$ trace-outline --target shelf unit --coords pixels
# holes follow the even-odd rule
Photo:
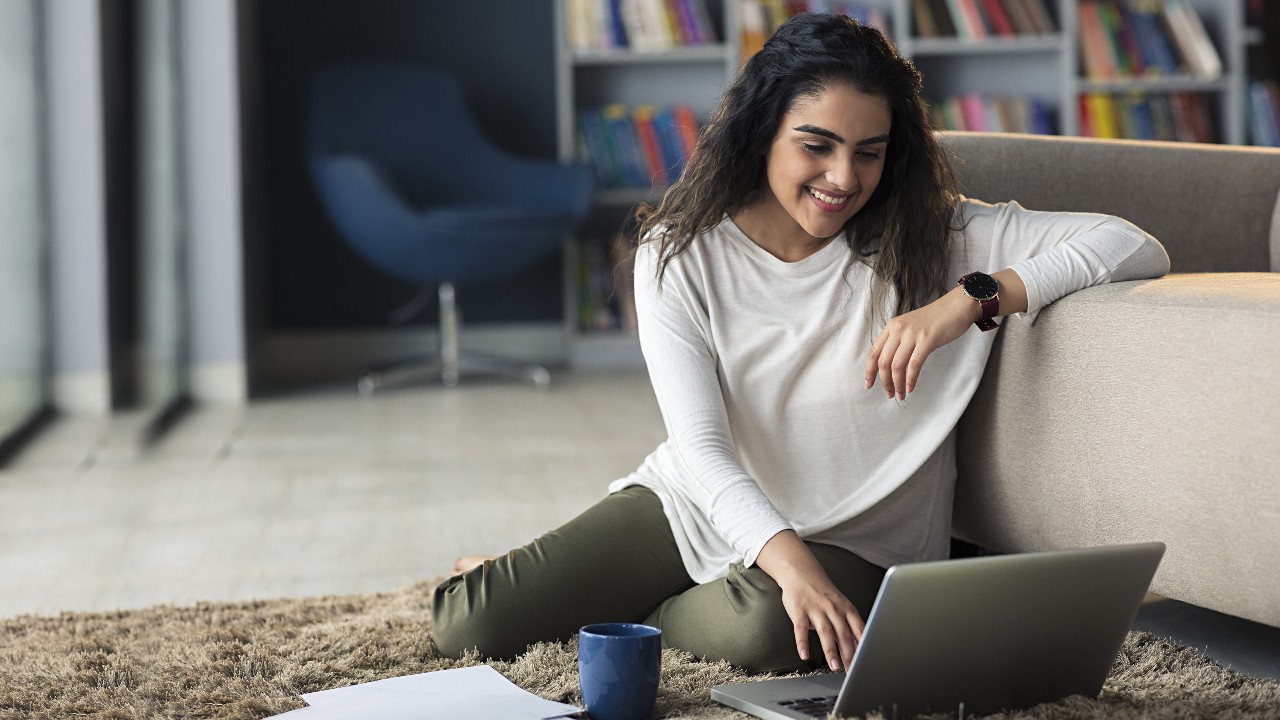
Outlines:
[[[1221,56],[1225,73],[1214,80],[1190,77],[1132,78],[1102,81],[1087,79],[1081,68],[1077,0],[1045,0],[1058,31],[1054,34],[977,40],[914,37],[910,0],[875,0],[865,3],[885,9],[897,48],[918,65],[925,78],[925,96],[931,100],[967,92],[1041,97],[1052,108],[1058,134],[1079,135],[1078,103],[1082,93],[1140,93],[1193,92],[1208,95],[1219,140],[1229,144],[1247,143],[1247,47],[1260,43],[1260,30],[1246,26],[1244,0],[1190,0]],[[575,54],[568,45],[566,19],[569,0],[554,0],[557,56],[557,119],[559,156],[566,161],[579,159],[576,124],[579,110],[615,102],[689,104],[702,118],[709,114],[727,82],[737,70],[740,60],[739,0],[708,0],[718,44],[656,52],[621,50]],[[638,344],[633,337],[602,336],[578,332],[573,268],[576,258],[572,245],[566,254],[565,298],[573,364],[583,366],[639,365]],[[601,190],[586,231],[615,233],[636,203],[660,199],[661,189]]]
[[[1120,94],[1137,93],[1195,92],[1209,95],[1220,142],[1242,145],[1246,140],[1246,90],[1245,51],[1250,33],[1245,23],[1243,1],[1191,0],[1189,4],[1197,11],[1222,59],[1225,71],[1221,77],[1209,79],[1191,77],[1129,78],[1102,81],[1086,78],[1081,67],[1077,0],[1050,0],[1046,3],[1059,31],[1054,35],[976,40],[918,38],[900,31],[895,41],[901,53],[913,59],[924,74],[926,96],[933,99],[945,94],[975,92],[1037,95],[1049,102],[1054,110],[1059,134],[1079,135],[1078,98],[1084,93],[1099,92]],[[894,28],[910,28],[910,0],[893,0]],[[1018,57],[1019,63],[1009,63],[1011,57]]]
[[[576,53],[570,47],[567,30],[568,0],[555,0],[558,153],[563,162],[581,160],[578,156],[577,124],[580,111],[613,103],[638,104],[686,104],[702,119],[711,113],[727,79],[736,71],[739,58],[737,0],[708,0],[708,8],[717,43],[646,52],[625,49]],[[570,364],[582,368],[610,368],[643,366],[637,338],[626,333],[582,333],[578,327],[576,272],[579,248],[576,241],[567,244],[565,255],[565,284],[566,330],[570,338]],[[660,200],[662,190],[657,188],[599,189],[594,209],[584,226],[582,235],[613,236],[637,204]]]

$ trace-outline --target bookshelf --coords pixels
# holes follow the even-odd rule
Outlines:
[[[630,109],[640,106],[687,107],[701,121],[710,114],[728,78],[736,71],[740,53],[737,12],[738,0],[699,0],[705,9],[706,41],[695,43],[676,42],[667,47],[638,50],[630,47],[614,47],[582,37],[582,30],[573,28],[573,13],[580,12],[584,0],[555,0],[558,153],[562,161],[584,160],[579,135],[584,112],[620,103]],[[589,253],[610,252],[613,238],[640,202],[657,202],[663,190],[644,183],[623,186],[599,177],[595,208],[565,252],[565,286],[566,328],[570,338],[570,364],[582,368],[640,367],[642,363],[638,341],[620,316],[612,318],[615,326],[605,330],[582,327],[590,324],[584,317],[584,285],[592,285],[592,278],[584,276],[583,267]],[[613,308],[615,316],[624,312]]]
[[[1249,141],[1248,97],[1252,60],[1261,42],[1261,30],[1248,23],[1244,0],[1181,0],[1197,13],[1222,62],[1222,73],[1212,78],[1184,74],[1097,79],[1086,72],[1078,23],[1082,0],[1042,0],[1052,30],[1008,35],[989,34],[985,37],[923,37],[912,10],[917,0],[866,0],[858,4],[879,10],[899,51],[914,61],[925,76],[925,96],[935,105],[959,95],[1037,99],[1051,133],[1081,135],[1081,102],[1092,93],[1102,93],[1127,102],[1177,93],[1190,93],[1201,98],[1218,142],[1243,145]],[[642,51],[625,48],[584,48],[568,26],[570,14],[579,3],[598,0],[554,0],[556,16],[558,148],[562,160],[582,159],[578,123],[582,110],[611,104],[686,104],[704,119],[741,62],[744,44],[744,0],[705,0],[715,42]],[[576,240],[566,254],[566,304],[573,365],[591,367],[635,366],[641,363],[638,342],[625,331],[597,332],[580,327],[580,244]],[[625,223],[636,204],[661,198],[660,187],[605,187],[598,193],[594,210],[580,237],[610,238]],[[768,5],[772,0],[750,0]]]

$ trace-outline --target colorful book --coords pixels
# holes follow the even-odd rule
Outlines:
[[[685,159],[692,156],[696,147],[699,131],[699,123],[692,108],[686,105],[678,105],[673,108],[673,115],[682,143]]]
[[[1199,77],[1216,78],[1221,76],[1223,69],[1222,60],[1207,33],[1196,11],[1183,0],[1165,0],[1165,13],[1174,37],[1188,59],[1188,64],[1193,74]]]
[[[1115,74],[1122,77],[1129,76],[1133,73],[1128,57],[1124,48],[1120,36],[1121,31],[1119,14],[1115,12],[1113,4],[1107,0],[1096,0],[1095,5],[1096,11],[1102,26],[1106,50],[1115,69]]]
[[[989,130],[986,114],[981,95],[977,93],[967,93],[960,96],[960,105],[965,129],[975,131],[985,131]]]
[[[939,36],[938,27],[928,0],[912,0],[912,14],[915,34],[919,37],[928,38],[935,38]]]
[[[1113,57],[1109,49],[1097,2],[1093,0],[1080,0],[1078,7],[1079,38],[1083,64],[1086,75],[1093,79],[1108,79],[1114,77],[1116,73]]]
[[[986,19],[996,35],[1009,37],[1017,34],[1015,27],[1000,0],[983,0],[982,5]]]
[[[654,109],[650,106],[639,106],[634,109],[632,116],[636,134],[643,156],[646,173],[650,185],[657,187],[668,185],[668,180],[654,122]]]
[[[970,33],[969,38],[976,40],[982,40],[988,37],[989,33],[978,5],[978,0],[957,0],[964,22]]]
[[[1015,32],[1020,35],[1033,35],[1037,33],[1036,27],[1023,3],[1018,0],[1003,0],[1004,6],[1007,14],[1015,29]]]
[[[1105,93],[1087,93],[1085,97],[1087,114],[1092,132],[1092,136],[1102,138],[1120,138],[1120,133],[1111,96]]]
[[[1052,34],[1058,31],[1056,26],[1043,0],[1019,0],[1035,26],[1038,34]]]
[[[1144,69],[1147,74],[1173,76],[1179,72],[1178,60],[1163,29],[1159,16],[1159,5],[1149,0],[1130,0],[1127,5],[1128,18],[1142,54]]]

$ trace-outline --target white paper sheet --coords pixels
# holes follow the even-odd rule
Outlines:
[[[478,666],[399,677],[347,687],[304,694],[309,706],[273,717],[285,720],[344,720],[375,717],[381,720],[425,720],[452,718],[483,720],[498,718],[541,720],[564,717],[582,711],[579,707],[544,699],[518,688],[490,666]]]

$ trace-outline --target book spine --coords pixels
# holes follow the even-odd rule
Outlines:
[[[760,0],[740,0],[740,44],[741,58],[744,62],[761,50],[767,37],[767,21],[764,9]]]
[[[1056,26],[1043,0],[1022,0],[1027,11],[1037,27],[1040,34],[1052,34],[1058,31]]]
[[[1201,76],[1208,78],[1216,78],[1221,76],[1223,71],[1223,63],[1196,10],[1183,0],[1166,0],[1176,4],[1178,8],[1187,32],[1193,46]]]
[[[947,127],[956,130],[975,130],[966,124],[965,115],[962,102],[960,96],[950,96],[946,101],[944,105],[944,115],[947,121]]]
[[[657,110],[653,122],[663,166],[668,183],[673,182],[682,174],[685,162],[682,144],[671,106],[665,106]]]
[[[699,124],[696,115],[691,107],[686,105],[677,105],[673,109],[674,120],[680,136],[683,156],[686,160],[692,156],[696,147],[699,131]]]
[[[1117,76],[1129,76],[1132,72],[1120,36],[1119,17],[1112,12],[1113,8],[1111,3],[1106,0],[1097,0],[1094,4],[1102,29],[1102,35],[1105,40],[1104,46]]]
[[[1115,69],[1110,61],[1100,17],[1095,0],[1081,0],[1078,6],[1079,36],[1083,63],[1087,76],[1093,79],[1106,79],[1113,76]]]
[[[579,118],[579,133],[586,150],[586,156],[593,168],[597,183],[602,187],[615,187],[618,183],[609,159],[609,152],[602,131],[602,124],[599,111],[594,109],[580,111]]]
[[[1176,140],[1171,108],[1166,95],[1162,94],[1154,94],[1147,97],[1147,104],[1151,111],[1152,119],[1155,135],[1157,140],[1171,141]]]
[[[991,24],[995,34],[1007,37],[1016,35],[1016,31],[1012,22],[1001,3],[1000,0],[983,0],[983,6],[986,12],[986,16]]]
[[[919,37],[934,38],[938,36],[938,27],[929,4],[928,0],[912,0],[912,14],[915,34]]]
[[[974,32],[962,5],[963,0],[946,0],[950,17],[955,28],[955,36],[963,40],[971,40],[975,39]]]
[[[1161,8],[1161,22],[1168,38],[1178,57],[1180,69],[1192,75],[1199,75],[1199,63],[1194,46],[1194,41],[1188,36],[1188,29],[1185,25],[1176,5],[1167,1]]]
[[[990,129],[987,124],[986,113],[981,95],[977,93],[967,93],[961,96],[961,108],[966,129],[976,131],[986,131]]]
[[[717,39],[706,0],[687,0],[691,10],[691,14],[694,19],[696,27],[702,42],[707,43],[716,43]]]
[[[629,11],[623,6],[632,7],[632,0],[601,0],[608,3],[606,17],[610,40],[609,48],[627,48],[631,46],[631,40],[628,36],[626,15]]]
[[[639,106],[633,111],[632,118],[643,155],[646,172],[650,185],[658,187],[666,186],[669,182],[660,149],[654,123],[654,109],[650,106]]]
[[[1112,100],[1110,96],[1104,93],[1087,93],[1086,100],[1094,137],[1105,138],[1119,138],[1119,132]]]
[[[1016,33],[1020,35],[1033,35],[1038,33],[1035,25],[1028,14],[1024,5],[1020,0],[1003,0],[1006,12],[1014,26]]]
[[[1126,4],[1120,0],[1109,0],[1109,10],[1113,16],[1118,29],[1120,42],[1127,59],[1128,66],[1132,75],[1139,76],[1147,74],[1147,62],[1137,36],[1132,16]]]
[[[1151,74],[1176,75],[1178,71],[1178,62],[1158,19],[1155,8],[1149,4],[1132,3],[1129,8],[1129,16],[1139,45],[1143,53],[1145,69]]]
[[[964,15],[965,21],[973,39],[980,40],[987,38],[989,33],[988,32],[983,17],[976,0],[959,0],[959,4]]]

